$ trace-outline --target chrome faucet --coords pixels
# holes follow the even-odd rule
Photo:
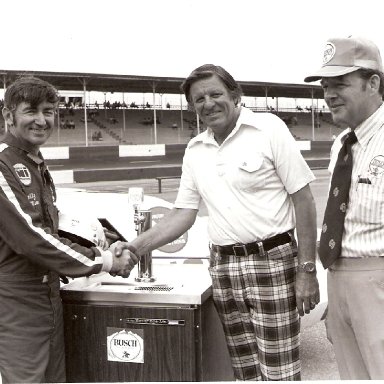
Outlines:
[[[149,210],[144,210],[139,208],[144,199],[144,195],[143,188],[129,188],[128,195],[129,202],[132,204],[134,211],[134,219],[135,229],[137,233],[137,236],[151,228],[152,224],[152,212]],[[140,257],[138,264],[138,275],[135,279],[135,281],[142,282],[151,282],[156,281],[152,274],[152,252],[148,252]]]

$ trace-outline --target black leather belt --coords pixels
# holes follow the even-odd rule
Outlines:
[[[261,247],[266,251],[268,251],[280,245],[292,242],[289,232],[285,232],[285,233],[274,236],[268,239],[262,241],[245,244],[240,244],[240,243],[222,246],[212,244],[211,247],[213,251],[217,252],[222,255],[247,256],[251,254],[258,254]]]

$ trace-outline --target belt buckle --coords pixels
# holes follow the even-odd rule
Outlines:
[[[243,256],[249,256],[247,249],[245,244],[236,244],[232,246],[233,251],[234,255],[234,256],[238,257]],[[240,254],[242,255],[236,253],[236,249],[242,249],[244,252],[244,254]]]
[[[264,258],[265,256],[265,252],[264,245],[263,241],[259,241],[261,242],[257,242],[258,249],[258,253],[259,257]]]
[[[213,252],[213,256],[214,260],[219,261],[217,260],[221,260],[221,254],[220,247],[217,245],[211,243],[210,246],[210,248]]]

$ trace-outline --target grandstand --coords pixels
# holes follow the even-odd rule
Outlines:
[[[88,114],[87,129],[89,146],[128,144],[155,144],[153,117],[153,109],[89,109]],[[285,121],[293,136],[298,140],[330,141],[343,130],[333,123],[330,113],[324,113],[321,118],[316,114],[314,127],[312,130],[312,113],[306,112],[289,111],[291,112],[274,112]],[[186,144],[191,138],[197,134],[197,126],[196,115],[190,111],[184,110],[181,115],[180,110],[158,109],[156,131],[158,144]],[[85,133],[84,111],[82,108],[74,109],[70,117],[66,108],[60,108],[59,117],[56,127],[45,146],[86,146]],[[74,120],[75,129],[67,129],[59,128],[60,121],[65,121],[70,119]],[[205,128],[200,120],[199,128],[201,132]],[[4,133],[4,126],[1,127],[0,136]],[[99,138],[95,137],[99,132]],[[262,112],[259,107],[258,112]]]
[[[95,109],[95,105],[87,105],[88,114],[87,125],[84,121],[84,111],[80,108],[74,110],[73,118],[76,129],[57,129],[46,145],[51,146],[63,145],[78,146],[87,146],[127,144],[164,144],[168,143],[185,144],[190,138],[198,133],[195,115],[185,109],[181,111],[158,106],[154,109],[143,105],[136,108],[128,107],[124,109],[118,108]],[[60,91],[83,92],[82,102],[87,99],[87,92],[114,92],[143,94],[148,93],[164,95],[168,94],[179,95],[182,78],[98,74],[24,71],[0,70],[3,80],[4,87],[20,75],[34,75],[44,79],[55,85]],[[323,92],[320,86],[311,84],[292,84],[239,81],[245,96],[252,98],[274,98],[277,103],[278,97],[296,99],[302,98],[312,100],[311,104],[315,106],[315,100],[323,99]],[[317,129],[312,128],[312,113],[302,112],[296,110],[286,111],[279,110],[273,111],[257,107],[257,111],[267,111],[275,113],[282,117],[294,114],[297,122],[296,126],[288,124],[294,136],[302,140],[330,140],[337,129],[327,122],[323,121]],[[61,119],[66,119],[67,109],[61,108],[58,124],[58,128]],[[98,133],[99,140],[95,140],[95,133]],[[155,112],[157,123],[153,124]],[[84,136],[87,127],[87,138]],[[205,127],[199,127],[201,131]]]
[[[106,92],[141,94],[153,92],[153,99],[155,103],[155,91],[161,95],[174,94],[180,95],[180,85],[183,79],[177,78],[169,78],[68,73],[0,71],[6,87],[17,76],[29,74],[45,79],[56,86],[60,92],[78,92],[83,89],[83,97],[73,97],[69,105],[64,95],[60,103],[54,131],[42,150],[49,166],[56,170],[56,176],[60,182],[72,183],[178,176],[181,171],[181,164],[187,142],[199,132],[206,130],[202,123],[196,120],[196,114],[188,110],[186,105],[150,105],[143,100],[143,104],[106,103]],[[319,168],[328,166],[330,148],[333,136],[338,134],[342,130],[333,124],[329,111],[324,107],[320,110],[314,107],[323,96],[321,87],[314,85],[304,85],[250,82],[239,82],[244,92],[245,100],[255,100],[254,106],[246,105],[256,113],[274,113],[284,120],[296,140],[302,141],[299,145],[307,162],[310,167]],[[312,107],[298,108],[282,108],[277,101],[279,97],[293,99],[310,99]],[[104,92],[105,104],[82,103],[88,99],[87,90],[94,92]],[[268,106],[267,97],[275,99],[275,108]],[[265,107],[256,104],[256,97],[265,101]],[[0,139],[4,134],[5,128],[3,120],[0,132]]]
[[[153,111],[149,109],[134,109],[92,109],[88,110],[87,128],[88,134],[88,142],[89,146],[106,145],[133,144],[155,144],[154,134]],[[197,131],[196,115],[189,111],[183,111],[182,116],[179,110],[157,110],[157,143],[162,144],[186,144],[192,136],[196,135]],[[85,146],[85,132],[84,109],[73,109],[70,116],[68,111],[64,108],[60,108],[59,113],[59,123],[45,146],[58,146],[62,145],[75,146]],[[61,121],[67,121],[71,118],[75,124],[75,129],[57,128]],[[204,129],[200,121],[200,130]],[[101,136],[97,137],[95,134],[100,132]]]
[[[335,136],[342,132],[343,129],[333,123],[331,115],[329,112],[320,113],[315,113],[314,118],[314,123],[312,126],[312,113],[302,111],[304,112],[295,112],[281,113],[279,115],[286,123],[292,134],[296,140],[328,141],[333,140]]]
[[[155,138],[152,109],[126,109],[89,109],[87,125],[89,146],[131,144],[155,144]],[[198,133],[196,115],[192,112],[185,110],[181,114],[180,110],[158,109],[156,112],[157,122],[156,126],[157,144],[185,144]],[[289,112],[274,112],[285,121],[293,136],[298,140],[330,141],[334,137],[338,135],[342,130],[333,123],[330,113],[324,113],[321,118],[316,114],[314,129],[312,129],[312,113],[291,111]],[[83,109],[74,109],[71,117],[75,124],[75,129],[55,129],[45,146],[59,146],[63,145],[74,146],[85,146],[85,126]],[[69,119],[66,109],[60,109],[60,121]],[[200,120],[199,129],[202,132],[205,128]],[[102,137],[96,138],[97,133]],[[263,110],[257,112],[270,112]]]

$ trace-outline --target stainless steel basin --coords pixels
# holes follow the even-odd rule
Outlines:
[[[176,304],[202,304],[211,293],[211,282],[208,271],[206,266],[200,265],[188,265],[154,264],[154,270],[155,282],[139,282],[135,281],[135,272],[134,270],[129,278],[113,277],[107,273],[81,278],[75,279],[70,283],[62,287],[62,297],[67,300],[78,301],[85,301],[139,303],[148,304],[153,303]]]
[[[171,292],[175,287],[174,283],[173,285],[154,283],[127,282],[100,281],[86,288],[88,289],[101,291],[105,291],[112,292],[110,291],[127,292],[131,292],[136,291],[137,293],[141,292],[145,293],[146,292]],[[183,287],[179,285],[178,288]]]

